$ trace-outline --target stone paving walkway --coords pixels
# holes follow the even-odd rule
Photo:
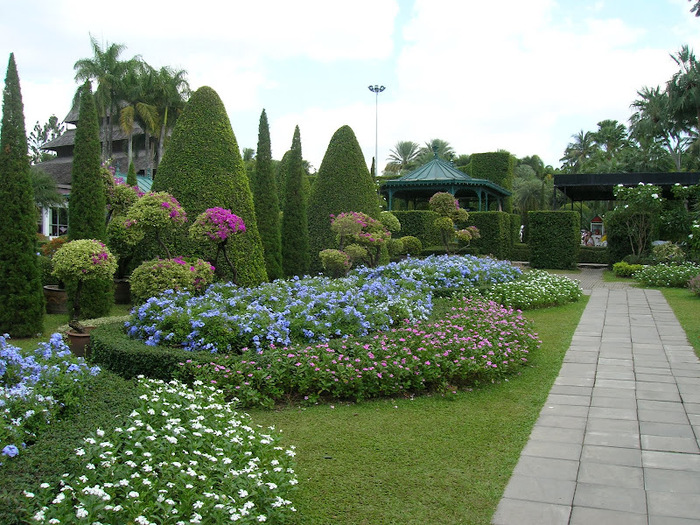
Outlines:
[[[492,521],[493,525],[700,525],[700,363],[666,300],[658,290],[644,290],[601,281],[602,271],[586,270],[575,275],[590,298],[566,355],[562,368],[509,482]]]

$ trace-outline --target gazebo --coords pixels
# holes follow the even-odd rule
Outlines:
[[[407,209],[411,203],[415,210],[420,202],[427,202],[436,192],[447,192],[451,194],[459,201],[462,208],[475,211],[487,211],[494,205],[498,211],[503,211],[503,200],[511,195],[510,191],[489,180],[473,178],[456,168],[450,163],[438,158],[436,151],[432,160],[415,170],[397,179],[388,181],[381,185],[379,193],[386,197],[388,204],[388,210],[394,209],[394,203],[397,198],[405,201]]]

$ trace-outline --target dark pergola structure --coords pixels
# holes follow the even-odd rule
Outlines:
[[[451,194],[459,201],[461,207],[478,211],[488,211],[494,203],[498,210],[502,212],[504,199],[510,196],[511,192],[489,180],[473,178],[456,168],[450,163],[440,159],[435,155],[431,161],[417,169],[397,179],[388,181],[381,185],[379,193],[386,197],[388,205],[388,211],[394,209],[394,204],[397,199],[405,201],[408,209],[410,202],[415,210],[420,202],[427,202],[436,192],[447,192]]]
[[[700,183],[700,172],[671,172],[669,173],[621,173],[554,175],[554,187],[564,193],[572,202],[589,201],[606,201],[615,200],[613,189],[618,185],[629,186],[635,186],[641,184],[651,184],[661,187],[663,198],[673,198],[671,188],[677,184],[688,186]]]

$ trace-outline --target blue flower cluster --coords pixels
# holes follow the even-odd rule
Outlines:
[[[56,333],[51,336],[49,342],[41,342],[33,352],[26,352],[8,343],[9,335],[0,336],[0,444],[1,454],[8,457],[15,457],[21,448],[33,440],[59,413],[69,399],[75,399],[77,392],[85,387],[84,377],[97,375],[100,371],[99,367],[89,367],[83,359],[73,356],[60,335]]]
[[[320,276],[279,280],[252,288],[240,288],[230,283],[218,283],[210,286],[204,295],[195,297],[185,292],[176,293],[171,291],[150,299],[134,311],[126,326],[130,336],[143,339],[149,345],[181,345],[188,350],[218,352],[238,351],[248,347],[255,347],[259,352],[272,345],[287,345],[293,342],[325,342],[332,338],[365,335],[372,331],[386,329],[402,319],[425,319],[432,309],[430,289],[422,282],[405,278],[379,277],[356,274],[343,279],[336,279]]]
[[[486,257],[477,257],[469,255],[461,256],[433,255],[423,259],[407,258],[401,261],[376,268],[361,267],[350,272],[362,276],[368,279],[374,279],[380,277],[387,277],[395,279],[413,279],[427,284],[432,290],[441,289],[448,289],[461,290],[472,287],[481,288],[491,286],[498,283],[513,281],[521,275],[522,271],[507,261],[496,260]]]

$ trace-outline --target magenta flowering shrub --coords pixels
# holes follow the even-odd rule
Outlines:
[[[218,207],[214,208],[210,208],[200,214],[190,228],[189,233],[191,238],[208,240],[219,243],[224,242],[230,237],[239,233],[244,233],[246,229],[244,221],[239,217],[227,209]]]
[[[384,396],[409,395],[425,392],[453,390],[500,377],[526,362],[529,354],[541,345],[530,324],[520,312],[480,298],[463,298],[454,302],[450,311],[440,320],[431,322],[416,320],[402,323],[399,327],[367,337],[350,337],[309,346],[303,345],[273,347],[260,354],[251,351],[235,356],[214,356],[210,364],[204,365],[188,361],[181,364],[194,377],[222,389],[229,395],[237,397],[244,405],[270,405],[289,397],[315,402],[320,399],[343,399],[360,400]]]
[[[336,216],[331,214],[331,230],[335,233],[340,251],[346,251],[352,260],[365,263],[370,267],[375,267],[379,261],[382,246],[391,238],[391,233],[382,222],[360,212],[345,212]],[[360,247],[348,250],[349,246]]]
[[[93,279],[111,279],[116,269],[116,260],[106,246],[98,240],[80,239],[63,244],[56,252],[52,258],[53,274],[60,280],[65,282],[82,281]]]
[[[134,304],[142,304],[151,297],[158,295],[167,290],[182,291],[187,291],[197,294],[203,292],[209,284],[213,282],[215,268],[208,262],[200,259],[188,260],[181,257],[177,257],[170,259],[158,259],[144,262],[132,272],[130,279],[131,289],[131,297]]]

